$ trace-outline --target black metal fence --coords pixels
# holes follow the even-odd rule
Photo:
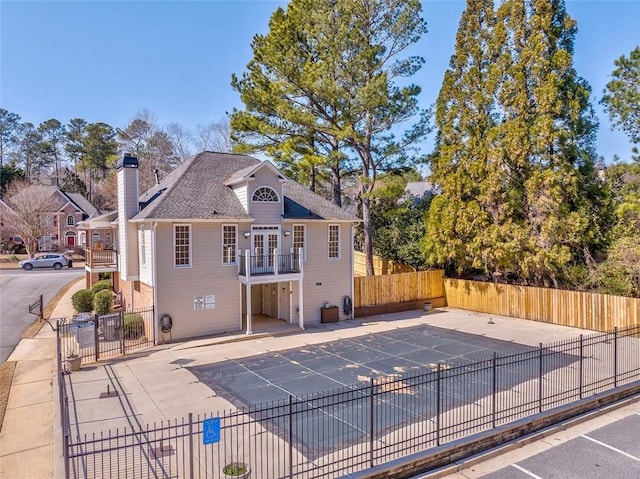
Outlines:
[[[60,341],[61,352],[66,366],[70,367],[73,358],[84,364],[102,359],[118,356],[149,347],[153,344],[153,307],[126,310],[122,310],[104,315],[85,313],[78,314],[71,318],[63,318],[57,319],[57,335]]]
[[[338,477],[521,419],[640,379],[640,326],[547,344],[533,350],[506,356],[495,355],[483,361],[454,364],[438,364],[418,374],[393,378],[372,378],[367,382],[347,387],[219,413],[151,424],[142,427],[71,437],[67,411],[62,413],[68,477],[202,478],[224,477],[223,468],[229,463],[243,463],[250,469],[252,478],[297,478]],[[64,377],[61,376],[61,406],[67,406]],[[219,419],[219,431],[211,427],[211,418]]]

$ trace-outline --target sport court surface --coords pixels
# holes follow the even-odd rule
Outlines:
[[[246,406],[285,398],[289,395],[298,396],[368,381],[370,377],[401,376],[428,372],[435,369],[438,363],[448,366],[491,359],[494,352],[501,356],[530,351],[536,348],[520,344],[427,325],[421,325],[314,345],[307,345],[298,348],[216,363],[190,367],[190,371],[203,383],[238,407]],[[554,362],[552,369],[570,364],[576,358],[564,354],[566,361]],[[516,382],[504,385],[510,387],[531,378],[519,376]]]
[[[553,478],[564,479],[636,479],[640,477],[640,414],[634,414],[582,435],[538,454],[482,477],[482,479],[549,479]]]
[[[325,343],[216,363],[189,367],[191,372],[218,395],[240,408],[285,398],[289,395],[300,397],[313,393],[338,389],[346,390],[355,384],[369,384],[370,377],[405,377],[434,370],[439,362],[447,367],[491,359],[496,352],[499,357],[538,349],[520,344],[427,325],[420,325]],[[418,390],[410,398],[390,395],[376,404],[376,417],[381,431],[389,431],[405,425],[395,423],[396,411],[401,410],[406,421],[412,422],[424,419],[424,407],[410,406],[430,402],[435,412],[433,397],[435,384]],[[310,437],[298,437],[304,449],[319,454],[361,439],[363,430],[358,425],[353,409],[346,406],[341,409],[333,409],[322,418],[323,431],[341,430],[341,437],[330,437],[321,444]],[[444,393],[442,399],[442,411],[475,401],[491,393],[492,371],[488,369],[473,377],[474,387],[458,389],[457,395]],[[531,374],[509,374],[508,370],[501,376],[499,390],[510,389],[537,376],[537,368],[526,368]],[[571,364],[577,357],[564,354],[545,367],[545,372]],[[363,404],[359,413],[367,417],[368,404]],[[286,425],[277,424],[276,430],[283,431],[287,429]]]

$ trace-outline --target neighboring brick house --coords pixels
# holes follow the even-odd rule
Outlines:
[[[73,193],[66,193],[55,186],[51,186],[52,204],[56,207],[47,222],[46,232],[39,241],[39,251],[50,251],[55,250],[59,251],[83,249],[87,243],[87,239],[84,233],[79,230],[79,223],[90,218],[98,215],[99,211],[86,199],[81,194]]]
[[[79,230],[79,224],[83,221],[95,216],[99,215],[99,211],[85,198],[81,194],[71,193],[66,193],[56,186],[46,186],[50,193],[50,212],[45,219],[45,232],[38,242],[38,251],[63,251],[83,249],[87,243],[86,233]],[[6,219],[6,212],[11,209],[6,203],[0,200],[0,215],[2,226],[1,236],[4,242],[15,238],[15,233]],[[99,235],[103,241],[112,240],[112,231],[108,230],[96,230],[94,235]]]
[[[345,320],[348,316],[343,307],[346,298],[353,298],[353,230],[358,218],[286,177],[272,163],[237,154],[204,152],[189,159],[143,196],[138,195],[138,164],[136,158],[126,156],[117,164],[118,210],[83,222],[88,232],[111,225],[116,239],[114,255],[104,251],[90,252],[86,266],[87,287],[91,286],[101,271],[111,271],[115,291],[121,293],[126,309],[154,305],[154,321],[146,326],[156,342],[166,342],[231,331],[252,332],[254,317],[274,318],[301,327],[320,322],[322,306],[335,305],[340,307],[335,316]]]

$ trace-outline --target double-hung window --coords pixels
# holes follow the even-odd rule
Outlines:
[[[303,250],[303,259],[307,260],[306,259],[305,240],[305,225],[293,225],[293,250],[296,255],[302,247]]]
[[[176,268],[181,267],[191,267],[191,229],[190,225],[174,225],[174,264]]]
[[[222,251],[223,265],[231,265],[236,264],[237,236],[237,225],[223,225],[222,230]]]
[[[340,226],[337,224],[330,224],[328,228],[328,243],[329,259],[340,259]]]
[[[74,226],[75,224],[75,220],[73,216],[72,215],[68,215],[67,218],[67,226]]]

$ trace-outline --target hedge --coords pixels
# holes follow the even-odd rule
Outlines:
[[[101,280],[95,283],[91,289],[93,293],[94,294],[95,294],[100,291],[104,290],[108,290],[110,291],[112,287],[111,284],[111,280],[109,279],[104,279],[106,280]]]
[[[107,314],[111,312],[112,306],[112,293],[108,290],[104,289],[95,293],[93,300],[93,308],[96,313],[100,315]]]
[[[144,326],[144,321],[142,317],[139,313],[134,313],[130,312],[124,314],[124,321],[123,334],[125,339],[137,339],[145,335]]]
[[[94,294],[91,290],[87,289],[83,289],[78,291],[72,295],[71,301],[75,311],[78,313],[87,312],[91,312],[93,308],[93,298]]]

